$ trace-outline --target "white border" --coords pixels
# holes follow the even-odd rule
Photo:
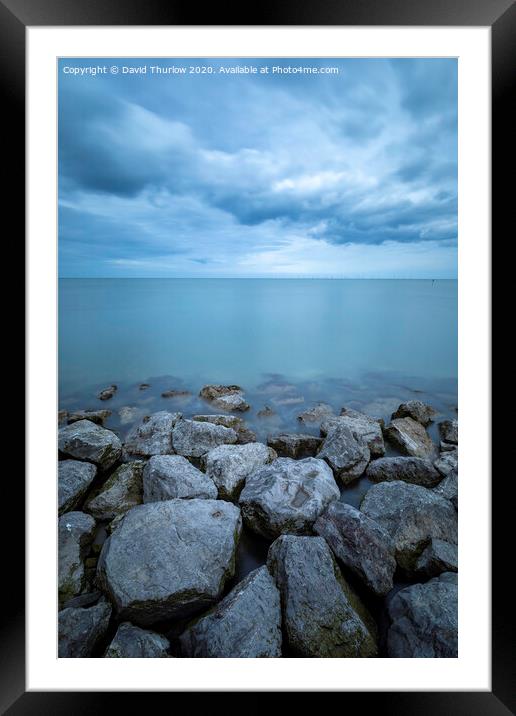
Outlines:
[[[27,559],[27,690],[37,690],[355,690],[490,690],[490,393],[489,389],[490,233],[490,28],[209,27],[151,28],[27,28],[28,40],[28,398]],[[459,58],[459,395],[461,446],[459,618],[459,659],[383,659],[175,660],[56,659],[55,553],[56,549],[55,512],[56,310],[56,57],[61,56],[136,56],[148,57],[269,56],[354,56],[451,56]]]

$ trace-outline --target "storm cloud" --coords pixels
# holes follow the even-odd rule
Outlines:
[[[87,67],[91,60],[60,60],[59,87],[59,255],[61,276],[257,276],[444,277],[456,276],[457,244],[457,61],[432,59],[274,60],[160,60],[159,65],[213,65],[213,74],[150,75],[124,74],[71,75],[63,72],[64,66]],[[339,68],[336,74],[221,75],[217,68],[245,64],[261,67],[273,64]],[[116,60],[116,67],[157,64],[157,60]],[[111,59],[94,61],[100,65],[114,65]]]

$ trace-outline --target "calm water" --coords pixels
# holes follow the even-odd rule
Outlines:
[[[457,376],[457,281],[445,280],[372,280],[61,279],[59,297],[59,372],[61,396],[105,383],[140,382],[158,376],[172,376],[194,386],[204,382],[237,382],[249,390],[258,387],[267,375],[282,375],[293,381],[345,380],[356,382],[373,373],[426,381],[454,380]]]

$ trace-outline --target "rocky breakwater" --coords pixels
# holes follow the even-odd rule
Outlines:
[[[160,411],[136,420],[137,410],[124,441],[109,427],[109,417],[75,410],[59,429],[59,655],[63,657],[150,658],[187,657],[251,658],[304,657],[448,657],[457,655],[457,593],[458,421],[444,419],[437,427],[438,445],[428,431],[437,411],[418,400],[400,404],[388,423],[345,406],[339,414],[326,404],[309,405],[289,431],[269,435],[266,442],[259,442],[240,414],[251,409],[239,386],[205,386],[200,393],[209,406],[224,413],[193,415]],[[234,579],[242,531],[265,546],[262,561]],[[363,484],[365,493],[359,508],[345,502],[349,485]],[[375,623],[383,613],[381,631]]]

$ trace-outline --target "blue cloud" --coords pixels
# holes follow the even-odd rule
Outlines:
[[[393,257],[399,256],[399,274],[455,276],[457,232],[457,65],[455,60],[169,60],[176,66],[212,64],[213,75],[64,75],[63,66],[87,67],[90,60],[60,60],[59,91],[59,242],[61,275],[276,275],[330,273],[367,275],[374,245],[375,272],[382,274],[380,257],[384,257],[385,275],[392,273]],[[217,68],[234,64],[336,66],[339,74],[219,75]],[[157,60],[117,60],[119,67],[157,64]]]

